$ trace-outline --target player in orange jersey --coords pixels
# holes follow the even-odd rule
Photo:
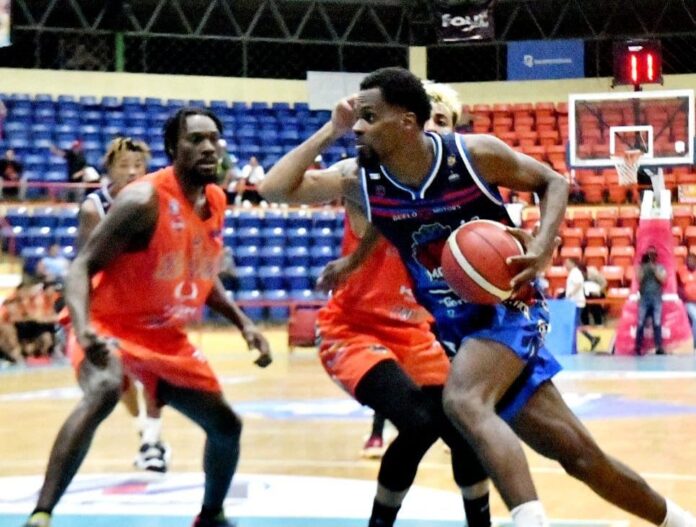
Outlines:
[[[104,158],[104,166],[107,170],[108,184],[97,190],[88,194],[80,206],[77,246],[81,247],[97,225],[105,216],[119,192],[128,184],[145,174],[150,157],[150,149],[145,142],[127,137],[116,137],[110,143]],[[135,421],[140,437],[140,444],[134,463],[135,467],[154,472],[166,472],[171,455],[171,448],[161,440],[161,407],[143,390],[142,405],[137,382],[130,382],[122,395],[121,400]]]
[[[261,352],[255,363],[263,368],[272,362],[267,340],[233,302],[229,300],[217,276],[222,247],[221,232],[226,201],[223,191],[215,184],[218,156],[216,146],[222,127],[217,117],[205,109],[182,108],[165,123],[165,148],[174,165],[142,178],[121,192],[104,220],[99,223],[75,259],[66,282],[66,299],[74,326],[70,339],[76,347],[70,358],[80,365],[78,379],[84,395],[59,432],[50,456],[46,476],[36,508],[25,525],[32,527],[50,526],[51,513],[86,455],[97,427],[111,412],[121,396],[126,375],[138,379],[153,398],[180,411],[204,429],[207,436],[203,464],[206,478],[202,510],[194,522],[194,527],[220,527],[232,525],[224,519],[223,504],[238,462],[241,421],[223,397],[220,385],[203,354],[192,345],[185,332],[185,324],[199,316],[204,304],[224,315],[240,329],[249,347]],[[92,277],[101,272],[101,279],[93,286]]]
[[[444,414],[442,403],[442,390],[449,371],[449,360],[430,329],[431,317],[414,299],[407,273],[396,250],[385,240],[380,240],[365,264],[334,292],[326,307],[319,312],[318,323],[320,358],[328,374],[352,396],[392,422],[400,432],[384,453],[378,477],[378,487],[368,527],[387,527],[393,525],[402,502],[415,477],[420,461],[432,444],[441,436],[451,448],[454,478],[462,491],[468,526],[490,526],[487,478],[475,455]],[[272,168],[258,189],[267,200],[301,203],[316,203],[318,194],[326,201],[342,197],[342,170],[347,166],[355,166],[355,159],[347,159],[326,170],[300,170],[280,165]],[[427,88],[433,104],[429,129],[440,132],[452,131],[460,106],[454,91],[444,85],[428,84]],[[348,200],[345,205],[347,218],[343,247],[344,255],[355,250],[367,227],[367,220]],[[323,189],[319,192],[313,184],[320,181]]]

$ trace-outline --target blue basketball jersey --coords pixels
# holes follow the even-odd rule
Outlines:
[[[93,202],[98,212],[99,216],[103,219],[113,203],[113,198],[110,193],[108,187],[106,186],[90,193],[85,197],[84,201],[89,200]]]
[[[374,225],[398,250],[412,279],[415,297],[435,317],[437,337],[450,354],[456,354],[462,341],[468,338],[477,338],[501,342],[530,365],[521,381],[498,410],[505,419],[511,419],[525,403],[538,386],[560,370],[560,366],[542,345],[549,321],[547,306],[539,292],[532,304],[511,300],[494,306],[473,304],[464,301],[444,282],[441,264],[441,253],[448,236],[462,224],[477,219],[486,219],[513,226],[498,190],[478,175],[463,136],[458,134],[439,135],[427,133],[434,147],[434,161],[429,173],[418,188],[410,188],[401,183],[383,166],[376,161],[361,168],[360,174],[367,216]]]

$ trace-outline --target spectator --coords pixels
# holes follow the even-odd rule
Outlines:
[[[219,185],[226,192],[228,204],[235,203],[236,199],[241,203],[241,195],[237,191],[238,184],[242,178],[241,171],[238,166],[238,160],[236,156],[228,152],[226,140],[221,138],[218,142],[219,155],[218,174]]]
[[[652,318],[654,340],[656,348],[656,354],[660,355],[665,353],[663,346],[661,328],[662,306],[662,292],[667,276],[665,268],[658,263],[658,255],[655,246],[650,246],[642,256],[640,265],[637,272],[640,294],[635,344],[635,355],[642,355],[642,348],[645,325],[648,317]]]
[[[25,195],[22,175],[23,173],[23,165],[16,159],[14,150],[8,149],[5,153],[5,157],[0,160],[0,198],[13,197],[23,199]]]
[[[527,203],[521,199],[517,192],[512,191],[510,194],[510,203],[506,203],[505,207],[515,227],[521,227],[522,223],[522,212]]]
[[[64,158],[66,162],[68,181],[71,183],[91,183],[98,182],[100,177],[97,171],[92,167],[88,166],[84,153],[82,141],[74,140],[69,149],[62,149],[52,144],[50,149],[53,154]],[[69,201],[81,201],[84,196],[85,188],[81,186],[79,188],[69,191],[67,197]]]
[[[575,322],[576,328],[581,328],[581,313],[586,304],[586,299],[583,286],[584,286],[585,279],[576,259],[572,258],[568,258],[565,262],[565,266],[568,271],[568,276],[566,281],[565,298],[575,303],[576,307],[576,311]],[[587,338],[590,342],[590,351],[594,351],[600,341],[599,337],[591,335],[586,329],[580,329],[581,334]],[[574,345],[575,343],[575,335],[574,337]]]
[[[602,299],[606,297],[607,281],[598,268],[590,265],[587,269],[586,278],[583,287],[586,298],[595,299]],[[602,305],[598,303],[587,304],[582,314],[582,324],[602,325],[604,318],[604,309]]]
[[[63,282],[67,274],[70,263],[68,259],[61,254],[61,247],[57,244],[52,244],[49,249],[48,255],[42,258],[37,265],[37,275],[42,281],[49,282]]]
[[[692,333],[695,344],[696,342],[696,253],[689,253],[686,260],[686,265],[680,268],[678,272],[679,291],[679,295],[684,304],[691,323]]]
[[[242,180],[240,183],[238,191],[242,196],[242,201],[248,201],[257,205],[261,200],[260,196],[255,188],[265,177],[265,169],[259,164],[258,160],[255,156],[251,156],[247,164],[243,167],[241,175]]]

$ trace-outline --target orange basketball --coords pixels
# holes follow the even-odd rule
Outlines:
[[[524,250],[520,242],[508,232],[502,224],[486,220],[475,220],[462,225],[449,236],[442,253],[442,267],[443,277],[454,291],[463,299],[469,302],[479,304],[496,304],[509,298],[513,292],[509,282],[518,272],[506,263],[506,258],[524,254]]]

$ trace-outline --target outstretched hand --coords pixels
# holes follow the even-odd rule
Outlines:
[[[357,99],[357,95],[352,95],[342,99],[337,103],[332,112],[331,120],[337,135],[342,136],[351,131],[352,128],[356,121],[355,108],[355,104]]]
[[[552,257],[552,252],[544,251],[540,240],[522,229],[514,228],[507,228],[507,231],[521,243],[524,249],[524,254],[517,256],[508,257],[506,263],[518,272],[511,281],[511,288],[518,289],[535,279],[537,275],[545,270]],[[556,237],[554,248],[560,244],[560,238]]]
[[[316,286],[317,290],[327,293],[337,288],[347,280],[348,276],[352,273],[353,269],[350,259],[350,256],[344,256],[328,263],[322,271],[316,282]]]
[[[255,349],[259,351],[259,355],[253,363],[260,367],[264,368],[271,364],[273,359],[272,358],[270,347],[266,338],[255,325],[245,327],[242,331],[242,335],[248,346],[249,350]]]

